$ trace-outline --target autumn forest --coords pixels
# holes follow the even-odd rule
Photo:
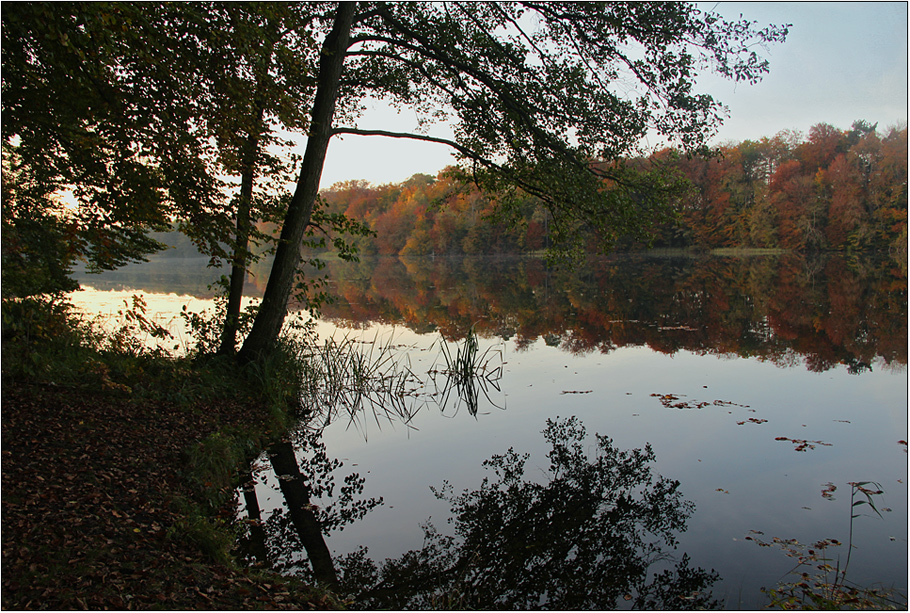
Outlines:
[[[720,146],[711,157],[687,157],[667,148],[638,163],[666,165],[690,185],[676,201],[677,220],[659,225],[653,231],[651,247],[700,248],[777,248],[800,251],[876,251],[906,262],[907,220],[907,129],[904,125],[881,131],[866,122],[857,120],[848,131],[821,122],[810,129],[808,136],[787,130],[768,138]],[[496,203],[446,169],[434,177],[418,173],[403,183],[374,186],[362,181],[344,181],[321,193],[327,210],[365,223],[375,234],[358,240],[361,253],[391,255],[489,254],[533,252],[547,248],[548,218],[545,209],[530,196],[524,200],[523,223],[514,226],[495,219]],[[616,244],[619,249],[638,249],[647,245],[629,238]]]
[[[2,181],[2,568],[0,609],[357,610],[642,610],[907,608],[907,402],[908,144],[904,73],[869,60],[866,82],[835,53],[813,52],[848,81],[856,100],[888,100],[882,108],[829,104],[841,91],[826,69],[817,83],[797,82],[822,102],[805,103],[771,83],[756,106],[776,113],[741,112],[718,85],[751,88],[777,71],[811,68],[801,53],[828,7],[809,10],[794,2],[730,19],[727,6],[687,2],[8,2],[2,13]],[[851,52],[884,38],[870,18],[849,20]],[[447,151],[442,162],[394,152],[390,142],[413,142]],[[902,57],[907,33],[901,35],[883,48]],[[905,8],[884,14],[892,27],[907,21]],[[756,534],[782,549],[769,558]],[[843,38],[820,26],[829,45]]]

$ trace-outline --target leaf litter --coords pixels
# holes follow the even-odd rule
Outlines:
[[[186,521],[178,503],[196,495],[184,476],[186,449],[220,426],[250,424],[249,409],[236,403],[210,403],[191,411],[160,402],[130,400],[114,393],[91,393],[63,387],[30,385],[4,380],[2,442],[2,609],[216,609],[220,610],[333,608],[324,598],[292,591],[275,580],[267,585],[248,571],[216,563],[175,527]]]

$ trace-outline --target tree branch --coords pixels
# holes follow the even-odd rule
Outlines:
[[[404,133],[381,130],[367,130],[349,127],[338,127],[333,129],[333,135],[348,134],[362,136],[380,136],[392,138],[407,139],[443,144],[455,149],[467,157],[478,162],[504,172],[504,168],[492,161],[485,158],[474,151],[452,140],[439,137],[410,133]]]
[[[347,53],[346,57],[375,57],[382,58],[401,63],[424,76],[427,81],[446,93],[451,99],[456,97],[456,92],[431,75],[421,63],[405,58],[401,56],[379,50],[363,50]]]
[[[341,127],[333,129],[333,135],[348,134],[362,136],[380,136],[394,138],[415,140],[446,145],[456,150],[466,157],[481,165],[493,170],[508,178],[524,191],[531,195],[535,196],[545,202],[550,202],[552,199],[548,191],[523,179],[512,170],[481,155],[475,151],[452,140],[420,134],[392,132],[383,130],[367,130],[345,127]]]
[[[457,58],[449,50],[441,49],[425,36],[417,32],[394,17],[384,6],[380,13],[388,24],[405,36],[417,42],[420,46],[403,44],[399,41],[388,41],[394,45],[400,45],[413,50],[453,70],[469,76],[478,81],[502,102],[531,133],[535,135],[545,147],[565,158],[569,162],[580,166],[584,165],[565,145],[538,125],[534,118],[534,111],[521,104],[517,98],[500,83],[496,82],[492,75]]]

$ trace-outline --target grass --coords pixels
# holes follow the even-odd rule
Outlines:
[[[411,369],[407,356],[400,359],[391,337],[382,344],[377,336],[372,341],[362,342],[346,336],[340,340],[330,337],[321,343],[311,342],[302,362],[304,366],[301,376],[303,402],[312,409],[324,426],[342,417],[357,426],[369,413],[378,426],[398,422],[408,425],[418,409],[409,401],[417,396],[421,383]]]
[[[491,404],[496,405],[489,396],[489,388],[499,390],[498,382],[502,375],[502,352],[489,347],[480,353],[478,337],[472,325],[463,344],[457,347],[454,355],[443,339],[441,346],[441,352],[446,363],[445,369],[430,371],[435,383],[437,375],[443,375],[445,379],[440,395],[442,399],[440,405],[445,407],[453,393],[460,400],[466,402],[470,415],[476,415],[479,409],[479,401],[481,393]],[[498,357],[499,366],[494,366],[494,360]]]
[[[472,416],[477,413],[480,396],[484,396],[496,407],[489,395],[490,388],[498,388],[498,381],[502,374],[502,353],[491,347],[481,352],[476,332],[472,328],[463,342],[452,349],[444,338],[439,341],[439,355],[428,371],[428,381],[421,378],[412,368],[408,351],[394,345],[391,337],[381,342],[378,336],[366,341],[344,336],[340,340],[332,337],[320,343],[313,341],[304,344],[308,348],[300,363],[304,365],[302,375],[304,404],[313,408],[313,419],[322,422],[322,428],[338,419],[345,419],[365,432],[363,420],[371,418],[379,428],[387,424],[401,423],[409,427],[416,414],[425,406],[432,403],[444,409],[450,404],[465,402]],[[445,366],[435,367],[441,358]],[[435,343],[427,349],[433,351]]]

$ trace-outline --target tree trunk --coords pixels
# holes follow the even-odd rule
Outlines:
[[[298,182],[284,221],[276,253],[264,295],[252,328],[239,353],[240,362],[247,362],[261,358],[273,348],[284,322],[296,272],[301,258],[301,243],[315,203],[329,141],[331,137],[335,106],[354,14],[356,2],[340,2],[336,12],[335,22],[323,45],[316,92],[306,148]]]
[[[249,136],[244,153],[244,165],[241,180],[240,200],[237,213],[237,224],[227,308],[219,354],[233,354],[236,347],[236,336],[238,328],[246,269],[249,258],[248,248],[251,222],[252,196],[259,142],[258,130],[261,126],[263,115],[261,109],[258,114],[254,132]]]

